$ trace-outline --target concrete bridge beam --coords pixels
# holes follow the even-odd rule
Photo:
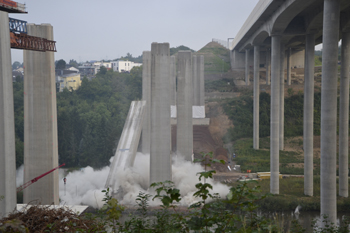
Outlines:
[[[336,133],[337,111],[337,65],[339,33],[340,0],[324,0],[323,34],[323,60],[321,98],[321,216],[326,215],[328,216],[327,220],[333,223],[336,223],[336,144]]]
[[[304,194],[309,196],[313,196],[313,135],[314,101],[314,56],[315,38],[314,34],[307,34],[306,38],[304,74],[304,101],[303,128],[303,137],[304,159]]]
[[[281,35],[272,35],[271,50],[271,107],[270,128],[270,166],[271,170],[270,189],[271,194],[279,194],[279,132],[280,100],[279,101],[280,94],[280,69],[281,47]]]
[[[259,81],[260,61],[260,46],[254,46],[254,96],[254,101],[253,120],[253,148],[257,150],[258,148],[259,150],[259,96],[260,92],[259,87]]]
[[[348,197],[348,168],[349,170],[348,161],[348,146],[349,110],[349,85],[350,63],[350,30],[342,33],[341,69],[340,86],[340,95],[339,130],[339,196]]]

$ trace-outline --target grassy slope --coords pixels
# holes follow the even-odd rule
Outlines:
[[[230,57],[229,50],[219,44],[215,42],[210,42],[202,48],[195,54],[199,55],[203,55],[204,57],[204,64],[205,62],[204,72],[208,74],[211,73],[219,73],[226,72],[230,70]]]

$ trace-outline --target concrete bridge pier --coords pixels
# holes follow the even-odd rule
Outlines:
[[[192,70],[193,90],[193,105],[195,106],[199,106],[199,94],[198,96],[199,90],[199,78],[197,72],[198,72],[197,65],[198,64],[197,61],[198,58],[197,55],[193,55],[192,58]]]
[[[197,73],[199,81],[199,94],[198,92],[199,98],[199,106],[204,106],[205,104],[205,88],[204,71],[204,57],[205,56],[201,55],[197,57]]]
[[[280,73],[281,43],[281,35],[272,35],[271,50],[271,101],[270,134],[270,168],[271,172],[270,187],[270,192],[273,194],[279,194],[279,133],[280,101]]]
[[[283,44],[281,44],[280,57],[281,55],[279,62],[280,60],[280,98],[279,96],[280,102],[280,108],[279,125],[280,123],[279,129],[279,133],[280,137],[279,140],[279,148],[280,150],[284,150],[284,86],[285,82],[284,71],[285,49],[285,45]]]
[[[23,52],[24,70],[24,117],[24,181],[28,181],[58,166],[57,116],[56,91],[55,77],[54,52],[43,52],[24,50]],[[58,171],[56,170],[25,189],[23,193],[25,204],[35,200],[44,205],[59,204],[59,196]],[[31,24],[27,24],[28,35],[44,38],[49,40],[53,40],[53,27],[49,24],[43,24],[39,25]]]
[[[348,197],[348,168],[349,170],[348,161],[348,134],[349,122],[349,85],[350,63],[350,31],[342,31],[342,37],[341,66],[340,89],[340,95],[339,130],[339,196]]]
[[[150,152],[150,148],[151,138],[150,134],[151,130],[151,120],[150,122],[151,116],[151,63],[151,52],[149,51],[145,51],[143,52],[142,79],[142,100],[146,101],[144,117],[143,123],[142,134],[142,153],[145,154],[149,154]]]
[[[290,86],[291,84],[291,61],[292,49],[290,46],[287,50],[287,85]]]
[[[12,71],[11,61],[9,21],[7,12],[0,11],[0,86],[0,162],[0,199],[3,197],[4,199],[0,201],[0,218],[11,212],[15,209],[17,201],[16,200],[16,166],[15,143],[14,115],[13,98]]]
[[[250,51],[249,49],[245,49],[245,81],[246,85],[250,85],[249,74],[250,69],[249,68],[249,58],[250,60],[249,55]]]
[[[169,43],[152,43],[151,48],[151,123],[151,136],[150,159],[150,184],[156,182],[160,182],[168,180],[172,181],[171,160],[170,154],[171,144],[171,136],[170,113],[170,58]]]
[[[314,34],[307,34],[306,38],[304,74],[304,101],[303,128],[303,137],[304,159],[304,194],[309,196],[313,196],[313,138],[314,104],[314,56],[315,38]]]
[[[327,220],[336,224],[336,217],[337,213],[336,208],[336,134],[337,112],[337,63],[338,51],[340,11],[340,0],[324,0],[323,33],[323,60],[321,98],[321,216],[326,215],[328,216]]]
[[[259,80],[260,60],[260,46],[254,46],[254,94],[254,98],[253,117],[253,148],[257,150],[258,148],[259,150],[259,96],[260,92],[259,87]]]
[[[178,63],[178,73],[177,82],[178,86],[177,105],[177,154],[184,156],[185,160],[192,161],[193,143],[193,135],[192,112],[192,51],[179,51],[177,65]]]
[[[170,96],[170,104],[172,105],[176,105],[176,60],[175,56],[171,56],[170,59]]]
[[[268,48],[266,48],[266,85],[270,85],[271,75],[271,50]]]

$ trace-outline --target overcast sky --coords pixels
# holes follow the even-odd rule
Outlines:
[[[185,45],[197,51],[204,46],[214,38],[224,40],[235,37],[241,27],[258,1],[258,0],[150,0],[68,0],[30,0],[25,2],[17,0],[21,3],[26,3],[28,14],[9,14],[10,17],[37,24],[50,23],[53,27],[57,50],[55,54],[55,60],[64,59],[67,63],[71,58],[81,62],[93,60],[110,60],[124,56],[129,52],[135,57],[141,55],[143,51],[150,50],[152,42],[169,42],[171,47]],[[23,51],[12,49],[12,61],[23,61]]]

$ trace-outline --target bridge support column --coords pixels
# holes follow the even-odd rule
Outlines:
[[[10,39],[9,20],[7,12],[0,11],[0,89],[0,165],[0,200],[2,195],[4,199],[0,201],[0,217],[6,216],[6,215],[14,210],[16,206],[16,166],[15,143],[14,115],[13,98],[12,71],[11,60]]]
[[[315,41],[314,34],[307,34],[306,38],[304,74],[304,95],[303,134],[304,161],[304,194],[309,196],[313,196],[313,139],[314,105],[314,53]]]
[[[205,56],[201,55],[197,57],[197,73],[199,80],[199,106],[204,106],[205,104],[205,92],[204,70],[204,57]]]
[[[290,86],[291,84],[291,58],[292,48],[288,48],[287,53],[287,85]]]
[[[176,105],[176,71],[176,60],[175,62],[176,57],[175,56],[171,56],[170,59],[170,104],[172,105]],[[191,91],[192,93],[192,90]]]
[[[151,137],[150,160],[150,183],[166,181],[167,180],[172,180],[171,161],[170,157],[171,141],[170,109],[170,66],[169,43],[152,43],[151,50],[151,118]]]
[[[197,65],[198,64],[197,61],[198,58],[197,55],[193,55],[192,58],[192,69],[193,69],[192,73],[192,77],[193,83],[192,81],[193,87],[193,105],[195,106],[199,106],[199,94],[198,96],[199,90],[199,78],[197,72],[198,72]]]
[[[179,51],[177,64],[178,66],[178,75],[177,82],[178,86],[177,105],[177,154],[184,156],[185,160],[192,161],[193,143],[193,135],[192,112],[192,53],[189,51]]]
[[[24,181],[28,181],[58,166],[57,117],[56,93],[54,55],[54,52],[43,52],[23,50],[23,58],[25,71],[24,86],[24,137],[25,141],[24,146]],[[23,193],[24,199],[24,203],[28,203],[34,200],[38,200],[42,205],[59,204],[59,198],[58,171],[56,170],[25,189]],[[53,40],[53,27],[48,24],[35,25],[33,24],[27,24],[27,30],[29,35],[45,38],[49,40]]]
[[[149,51],[145,51],[143,52],[142,79],[142,98],[145,102],[146,101],[144,117],[143,121],[142,138],[142,153],[145,154],[149,154],[150,152],[151,134],[150,136],[151,128],[151,95],[151,52]]]
[[[260,92],[259,87],[259,80],[260,60],[260,47],[258,46],[254,46],[254,101],[253,120],[253,148],[257,150],[258,148],[259,150],[259,96]]]
[[[247,49],[245,51],[245,81],[246,85],[250,85],[249,74],[250,69],[249,68],[249,55],[250,51],[251,50]]]
[[[285,48],[284,44],[281,44],[280,57],[281,55],[280,62],[280,98],[279,96],[280,102],[280,110],[279,125],[280,123],[279,130],[280,137],[279,142],[279,148],[280,150],[284,150],[284,85],[285,81],[284,72],[284,66],[285,52]]]
[[[338,53],[340,6],[340,0],[324,0],[323,33],[323,57],[321,97],[321,215],[327,215],[329,222],[336,223],[336,142],[336,133],[337,111],[337,61]]]
[[[339,196],[348,197],[348,168],[349,170],[348,161],[348,134],[349,122],[349,84],[350,62],[350,31],[342,33],[341,69],[340,86],[340,101],[339,124]]]
[[[266,85],[270,85],[271,75],[271,49],[267,48],[266,51]]]
[[[270,187],[270,192],[273,194],[279,194],[279,127],[280,105],[280,75],[281,43],[281,35],[272,35],[271,52],[271,101],[270,134],[270,168],[271,172]]]

